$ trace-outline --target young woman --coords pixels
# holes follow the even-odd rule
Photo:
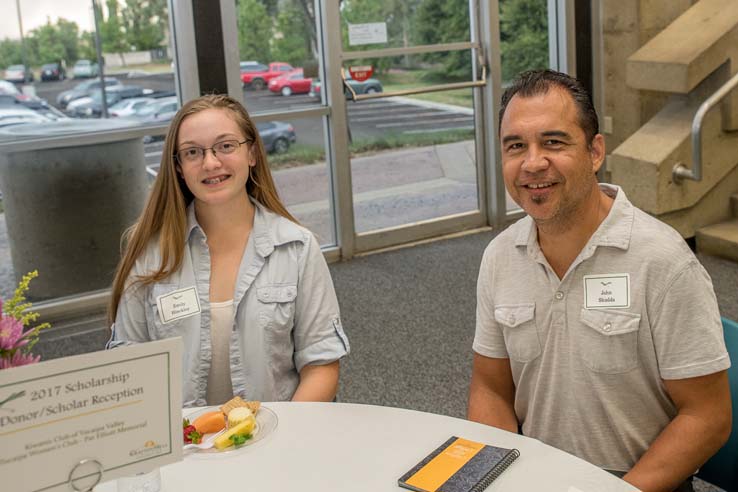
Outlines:
[[[243,105],[225,95],[208,95],[186,103],[174,117],[164,144],[160,170],[142,215],[127,233],[127,245],[113,284],[109,314],[113,328],[108,347],[180,336],[184,345],[183,378],[183,404],[188,407],[222,403],[235,395],[259,401],[297,400],[330,401],[336,396],[340,359],[349,353],[349,344],[340,321],[338,305],[329,271],[315,238],[293,218],[280,201],[269,170],[262,141]]]

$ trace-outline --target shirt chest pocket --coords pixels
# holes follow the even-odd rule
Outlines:
[[[268,285],[257,288],[258,310],[259,325],[268,331],[289,332],[294,323],[295,306],[295,302],[297,290],[296,285],[282,285]]]
[[[640,322],[640,315],[623,311],[582,309],[580,318],[582,323],[579,330],[579,349],[580,355],[586,366],[593,371],[602,373],[615,374],[630,371],[638,366],[638,333]]]
[[[504,305],[495,306],[494,316],[496,321],[502,326],[506,348],[511,359],[520,362],[529,362],[537,358],[542,351],[535,319],[535,303],[527,303],[526,304]]]

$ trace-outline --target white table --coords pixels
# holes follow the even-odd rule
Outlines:
[[[279,423],[272,435],[234,453],[229,453],[209,459],[188,456],[181,462],[162,467],[162,492],[294,491],[307,492],[349,491],[394,492],[405,491],[397,485],[397,479],[424,457],[452,435],[502,447],[519,449],[521,456],[486,490],[516,492],[622,492],[638,490],[625,482],[580,459],[535,440],[476,423],[450,417],[402,409],[367,405],[332,403],[281,403],[264,403],[278,415]],[[115,480],[96,486],[97,492],[116,492]],[[191,409],[185,409],[184,416],[193,413]]]

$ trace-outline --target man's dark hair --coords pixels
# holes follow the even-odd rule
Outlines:
[[[577,106],[579,114],[579,123],[587,138],[587,143],[590,144],[595,135],[599,133],[599,126],[597,114],[590,95],[579,80],[566,74],[548,69],[534,70],[522,72],[514,81],[512,85],[505,90],[502,97],[499,115],[498,128],[501,128],[502,119],[509,103],[516,94],[522,97],[531,97],[546,94],[551,87],[558,87],[569,93]]]

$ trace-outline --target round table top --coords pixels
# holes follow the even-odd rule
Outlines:
[[[235,452],[206,457],[186,455],[182,461],[161,468],[162,485],[161,492],[216,491],[226,492],[234,490],[322,492],[338,490],[347,491],[402,491],[396,481],[428,454],[453,435],[495,446],[519,449],[520,456],[486,491],[541,492],[622,492],[638,490],[629,484],[587,462],[533,439],[462,419],[411,410],[360,404],[271,402],[262,404],[277,413],[279,421],[276,430],[264,439]],[[97,492],[115,492],[117,483],[113,480],[95,487]],[[183,416],[194,413],[195,409],[184,409]]]

